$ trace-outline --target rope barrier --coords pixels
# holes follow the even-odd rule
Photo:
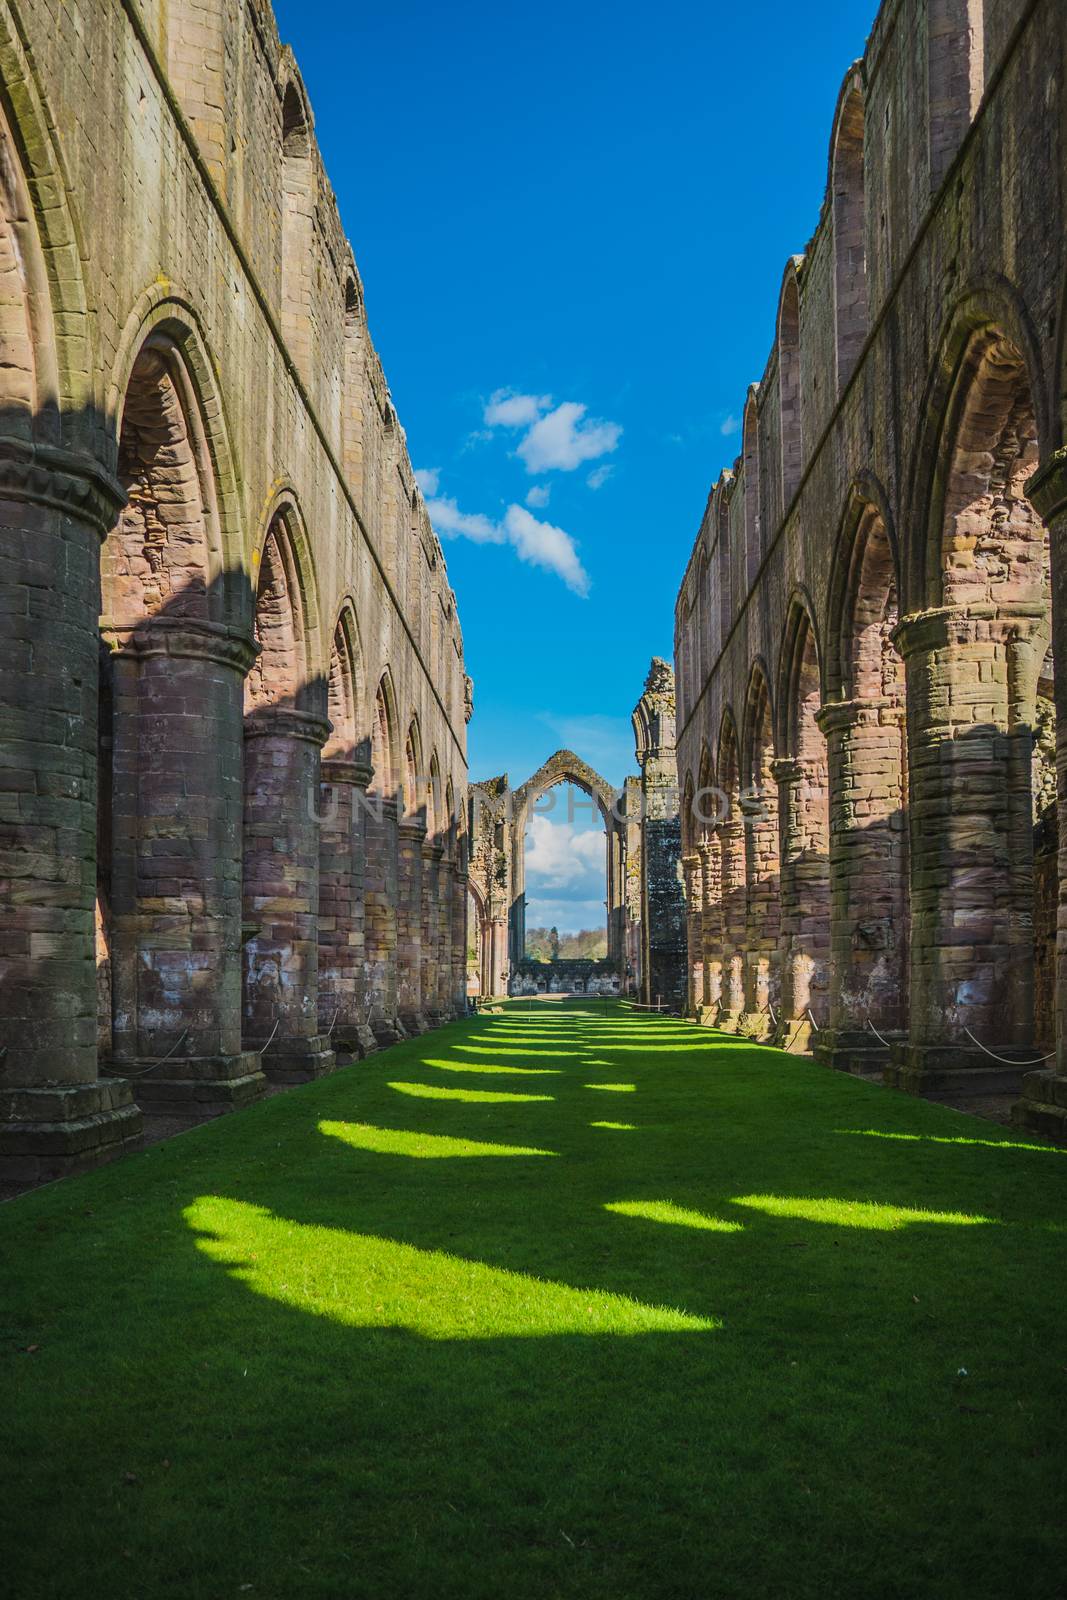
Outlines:
[[[996,1054],[983,1045],[974,1035],[969,1028],[964,1027],[964,1031],[976,1046],[987,1056],[997,1062],[1012,1067],[1027,1068],[1040,1066],[1056,1058],[1057,1052],[1053,1051],[1048,1055],[1028,1061],[1019,1061]]]
[[[816,1032],[821,1031],[820,1028],[809,1007],[806,1011],[805,1016],[810,1022],[814,1031]]]
[[[189,1030],[185,1029],[168,1052],[162,1057],[152,1061],[141,1069],[123,1069],[120,1064],[112,1064],[112,1069],[108,1075],[126,1078],[140,1077],[156,1069],[172,1057],[187,1037]]]
[[[891,1049],[890,1043],[874,1026],[869,1017],[866,1020],[866,1026],[878,1040],[886,1049]]]

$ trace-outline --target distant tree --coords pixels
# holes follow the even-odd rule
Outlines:
[[[550,958],[553,962],[559,959],[560,951],[560,939],[557,928],[554,925],[549,932],[549,938]]]
[[[606,934],[604,929],[592,929],[564,935],[560,942],[560,955],[565,958],[599,960],[605,959],[607,951]]]

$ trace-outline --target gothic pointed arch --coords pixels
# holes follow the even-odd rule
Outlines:
[[[801,360],[799,274],[804,258],[796,255],[787,264],[783,277],[778,310],[776,342],[779,380],[780,494],[780,510],[784,514],[799,486],[804,460],[802,409],[802,364]]]
[[[847,75],[840,94],[831,138],[830,177],[834,257],[833,298],[836,370],[838,393],[845,387],[854,370],[867,333],[865,185],[864,170],[865,105],[862,63],[855,63]]]

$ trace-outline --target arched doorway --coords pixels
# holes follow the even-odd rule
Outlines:
[[[626,980],[625,838],[620,798],[603,777],[570,751],[559,751],[513,794],[511,835],[511,904],[509,924],[510,989],[514,992],[536,992],[540,982],[585,993],[622,993]],[[559,819],[566,841],[586,840],[576,848],[588,859],[593,840],[602,831],[604,858],[604,922],[603,957],[564,955],[550,944],[537,964],[548,969],[540,974],[528,959],[527,872],[528,846],[532,825],[534,847],[551,838],[553,812]],[[561,789],[571,800],[543,799]],[[551,924],[543,931],[551,938]],[[574,826],[580,815],[583,826]]]

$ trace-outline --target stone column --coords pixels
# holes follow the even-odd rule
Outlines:
[[[397,914],[398,872],[397,801],[377,795],[368,795],[365,817],[365,937],[367,964],[367,996],[370,1009],[370,1026],[379,1045],[387,1046],[405,1037],[405,1031],[399,1019],[397,997]]]
[[[687,1015],[697,1019],[703,1002],[703,950],[702,925],[703,870],[698,852],[694,851],[683,857],[686,904],[687,958],[688,973],[687,996]]]
[[[707,839],[701,842],[697,852],[700,858],[702,886],[701,905],[701,922],[703,989],[699,1020],[706,1025],[715,1025],[718,1019],[723,991],[723,955],[720,852],[717,840]]]
[[[720,891],[722,914],[722,986],[718,1028],[734,1033],[739,1030],[745,1008],[744,983],[747,931],[747,912],[744,831],[743,823],[735,817],[719,824],[715,831],[719,841]]]
[[[373,771],[366,763],[332,759],[321,761],[319,849],[319,1031],[330,1036],[335,1053],[362,1058],[377,1048],[377,1041],[370,1026],[366,971],[365,912],[365,858],[366,792]]]
[[[468,875],[457,862],[454,867],[452,878],[453,899],[451,928],[452,938],[452,999],[454,1015],[465,1016],[467,1012],[467,933],[468,901]]]
[[[255,1100],[266,1084],[256,1052],[241,1050],[241,922],[243,682],[256,654],[253,640],[230,627],[208,621],[159,616],[133,625],[102,624],[102,633],[112,652],[111,890],[112,1058],[116,1071],[129,1070],[138,1103],[159,1113],[193,1118],[216,1115]]]
[[[420,815],[401,819],[398,824],[397,973],[399,1016],[406,1033],[411,1036],[425,1033],[429,1025],[423,1009],[422,968],[422,928],[423,916],[422,897],[423,851],[426,835],[425,823]]]
[[[781,1000],[779,957],[780,886],[779,865],[779,833],[776,813],[765,807],[762,794],[756,794],[748,806],[745,827],[747,901],[747,929],[744,983],[745,1011],[740,1030],[748,1037],[763,1041],[772,1037]]]
[[[422,908],[421,986],[423,1013],[429,1027],[438,1027],[444,1019],[439,988],[441,943],[441,898],[443,847],[439,841],[432,841],[427,835],[422,844]]]
[[[772,772],[779,789],[781,888],[780,958],[782,987],[781,1008],[775,1039],[780,1046],[796,1054],[808,1051],[817,1027],[811,1019],[824,997],[828,956],[828,839],[823,835],[823,802],[814,779],[803,761],[781,757],[772,763]]]
[[[315,715],[277,706],[250,712],[245,721],[244,846],[244,915],[248,939],[245,947],[243,1016],[246,1040],[263,1052],[263,1068],[271,1081],[298,1082],[332,1071],[336,1060],[318,1025],[318,960],[319,830],[316,814],[320,784],[320,753],[329,725]]]
[[[838,1069],[858,1072],[880,1070],[888,1062],[888,1051],[868,1028],[868,1022],[892,1044],[906,1033],[907,885],[907,846],[902,786],[905,759],[903,708],[885,698],[834,703],[821,708],[816,719],[826,738],[830,795],[830,953],[828,1025],[815,1038],[814,1054]]]
[[[1062,1139],[1067,1138],[1067,663],[1062,658],[1063,641],[1067,641],[1067,449],[1060,449],[1046,462],[1026,487],[1030,499],[1050,530],[1051,552],[1053,639],[1060,648],[1055,665],[1056,751],[1058,799],[1058,857],[1056,978],[1055,1059],[1023,1074],[1021,1100],[1013,1107],[1013,1119],[1021,1126]]]
[[[438,935],[436,969],[436,1011],[441,1024],[456,1017],[453,920],[455,909],[455,862],[442,848],[438,865],[437,922]]]
[[[97,987],[94,936],[96,838],[100,545],[124,500],[122,489],[93,462],[53,448],[7,439],[0,441],[0,609],[4,616],[4,646],[0,662],[0,704],[6,761],[0,768],[0,1014],[4,1018],[0,1060],[0,1177],[17,1183],[43,1180],[107,1160],[140,1142],[142,1118],[126,1081],[97,1076]]]
[[[489,953],[490,995],[497,998],[508,995],[508,921],[507,916],[494,915],[490,921],[488,929]]]
[[[964,608],[942,608],[903,619],[893,634],[907,673],[911,886],[909,1040],[892,1048],[887,1080],[911,1092],[982,1085],[987,1090],[1012,1087],[1020,1072],[991,1062],[967,1037],[966,1029],[996,1054],[1032,1057],[1032,846],[1030,733],[1018,719],[1018,684],[1033,672],[1034,636],[1043,627],[1042,606],[980,604]]]

